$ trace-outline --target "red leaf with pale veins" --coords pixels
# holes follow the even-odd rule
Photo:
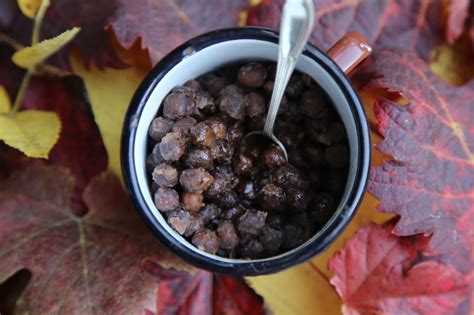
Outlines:
[[[78,78],[73,76],[60,80],[53,78],[36,78],[31,81],[24,103],[23,108],[28,109],[39,109],[57,112],[62,122],[60,138],[50,153],[48,163],[64,166],[71,170],[75,179],[75,189],[77,194],[72,196],[79,196],[92,178],[107,168],[107,154],[99,131],[93,119],[90,106],[86,98],[84,83]],[[83,214],[86,210],[81,200],[73,200],[73,208],[76,214]]]
[[[117,178],[107,172],[95,178],[86,189],[83,196],[85,203],[89,208],[88,214],[80,219],[71,213],[68,196],[72,193],[74,179],[65,168],[39,165],[28,167],[14,174],[0,186],[0,283],[18,271],[25,268],[32,272],[32,278],[18,303],[18,313],[34,312],[40,314],[137,314],[155,310],[157,284],[156,279],[145,270],[145,260],[170,263],[173,259],[158,244],[143,225],[130,204]],[[180,264],[174,259],[175,265]]]
[[[139,0],[133,1],[119,0],[120,6],[117,12],[112,18],[110,26],[122,46],[129,48],[134,42],[140,38],[142,42],[142,47],[147,49],[153,65],[171,50],[185,41],[197,35],[214,29],[237,26],[239,21],[239,13],[247,8],[249,0],[234,0],[230,1],[214,0],[199,1],[179,0],[168,1],[158,0]]]
[[[406,49],[412,49],[424,59],[428,61],[431,50],[443,42],[443,30],[441,1],[406,0],[314,0],[317,18],[315,28],[309,40],[318,47],[324,50],[328,49],[339,39],[349,31],[355,31],[361,34],[377,49],[384,46],[400,47]],[[283,0],[263,0],[261,4],[251,8],[248,15],[247,24],[268,27],[278,31]]]
[[[263,307],[263,300],[246,284],[242,278],[238,278],[227,276],[217,275],[201,270],[196,270],[191,274],[179,271],[167,270],[155,263],[149,262],[148,268],[160,281],[158,290],[157,307],[157,314],[162,315],[172,315],[176,314],[189,315],[209,315],[216,314],[239,315],[245,314],[250,315],[261,315],[265,314]]]
[[[372,224],[361,229],[348,241],[343,249],[335,254],[328,262],[329,268],[337,274],[330,280],[344,301],[343,314],[428,314],[432,315],[453,314],[460,303],[466,298],[468,287],[461,274],[452,268],[435,261],[423,261],[418,254],[426,247],[427,238],[421,235],[407,238],[400,238],[391,234],[392,224],[387,224],[383,227]]]
[[[431,73],[427,65],[413,55],[402,51],[381,51],[372,58],[372,64],[367,66],[366,71],[382,74],[384,76],[374,80],[367,86],[386,88],[392,91],[401,91],[410,103],[406,106],[398,105],[386,99],[378,100],[375,105],[375,112],[378,122],[376,129],[385,139],[377,145],[379,150],[394,157],[394,161],[388,161],[372,170],[368,189],[380,202],[379,209],[384,212],[398,214],[402,217],[393,231],[399,235],[410,235],[418,233],[433,234],[428,254],[444,255],[463,272],[468,272],[474,264],[472,253],[474,216],[474,130],[471,125],[474,120],[474,83],[454,90]]]
[[[45,16],[42,29],[42,38],[49,38],[57,35],[65,30],[75,26],[81,26],[81,31],[71,43],[70,48],[77,48],[88,64],[95,63],[100,67],[105,66],[122,68],[126,66],[118,57],[110,42],[106,29],[109,28],[117,38],[120,45],[129,49],[137,40],[141,39],[142,48],[147,49],[151,62],[155,63],[170,51],[188,39],[205,32],[221,28],[238,26],[240,13],[247,9],[250,0],[234,0],[230,1],[214,0],[201,1],[179,0],[138,0],[134,1],[124,0],[54,0],[51,4]],[[14,0],[5,0],[0,3],[0,28],[11,37],[21,41],[24,45],[28,45],[31,38],[32,21],[21,14]],[[69,49],[64,49],[50,59],[53,64],[69,69]]]

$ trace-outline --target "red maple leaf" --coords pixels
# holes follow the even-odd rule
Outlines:
[[[467,295],[468,286],[462,275],[453,268],[432,260],[424,260],[420,253],[426,248],[427,238],[421,235],[403,238],[397,237],[391,234],[392,224],[381,226],[371,224],[361,229],[348,241],[343,249],[335,254],[328,262],[329,268],[337,274],[330,281],[344,301],[343,314],[428,314],[433,315],[452,314]]]
[[[120,8],[111,20],[110,27],[123,47],[129,49],[136,40],[141,39],[142,47],[147,48],[152,65],[177,46],[194,36],[216,29],[237,26],[239,21],[239,13],[246,9],[249,4],[249,0],[240,0],[226,1],[218,0],[196,1],[179,0],[171,1],[139,0],[135,1],[120,0]]]
[[[413,54],[399,50],[394,51],[378,51],[357,77],[369,77],[375,74],[376,78],[366,85],[367,87],[387,89],[394,94],[403,95],[408,101],[408,105],[400,105],[388,99],[378,99],[374,106],[375,114],[378,124],[374,127],[385,139],[377,145],[378,149],[394,158],[372,169],[368,189],[380,202],[378,209],[384,212],[401,215],[393,233],[404,236],[420,233],[432,236],[428,246],[423,253],[453,265],[463,273],[472,276],[474,261],[473,249],[474,239],[472,228],[474,221],[474,132],[472,125],[474,118],[474,83],[458,88],[453,88],[431,73],[427,65]],[[466,308],[473,307],[468,300]]]
[[[362,0],[358,1],[346,0],[313,0],[316,10],[316,26],[309,40],[318,47],[324,50],[328,49],[347,32],[354,31],[359,33],[363,36],[377,49],[384,46],[398,47],[406,49],[412,49],[425,60],[428,60],[431,50],[443,42],[443,22],[442,1],[408,0]],[[247,21],[247,25],[263,26],[278,30],[282,7],[284,0],[263,0],[260,4],[250,9]]]
[[[239,315],[264,315],[262,298],[255,294],[253,290],[249,288],[242,278],[212,274],[206,271],[201,270],[197,270],[193,273],[166,269],[159,265],[150,261],[148,266],[158,278],[160,282],[158,289],[159,298],[157,299],[156,314],[163,315],[209,315],[216,314]]]
[[[474,119],[474,83],[463,87],[454,89],[432,74],[426,64],[411,54],[401,51],[380,51],[374,56],[364,72],[376,73],[383,76],[370,82],[367,87],[382,87],[394,92],[402,92],[404,97],[409,101],[409,105],[399,105],[387,99],[379,99],[375,105],[375,113],[378,123],[375,128],[385,139],[376,146],[379,150],[394,157],[394,161],[386,161],[383,165],[373,168],[368,189],[380,202],[379,209],[384,212],[398,214],[402,217],[393,231],[399,235],[410,235],[419,233],[432,234],[429,254],[449,256],[459,269],[465,272],[469,271],[474,264],[472,253],[474,216],[474,132],[472,125]]]
[[[147,309],[155,311],[157,282],[146,267],[149,261],[171,263],[179,266],[178,261],[168,254],[151,235],[133,210],[117,178],[107,172],[94,178],[86,189],[82,197],[89,210],[85,216],[79,217],[73,215],[69,198],[74,186],[74,179],[71,173],[62,167],[37,165],[26,167],[12,174],[9,179],[0,184],[0,284],[20,270],[27,270],[33,274],[17,305],[18,313],[33,312],[40,314],[141,314]],[[8,299],[3,295],[0,301]]]

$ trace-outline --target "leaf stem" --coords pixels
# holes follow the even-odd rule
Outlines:
[[[38,65],[37,66],[34,74],[46,75],[56,77],[64,77],[72,74],[72,73],[59,68],[48,64],[43,63]],[[0,33],[0,44],[4,44],[16,51],[23,49],[25,46],[9,36],[1,32]]]
[[[19,110],[21,106],[28,86],[31,78],[35,70],[34,68],[29,68],[26,73],[22,80],[19,90],[17,94],[12,108],[9,113],[10,115],[15,113]],[[40,7],[35,18],[33,31],[32,36],[31,44],[32,46],[39,42],[39,38],[41,27],[42,22],[46,11],[50,4],[50,0],[42,0]]]
[[[39,38],[41,27],[42,22],[46,11],[50,4],[50,0],[42,0],[40,7],[35,18],[33,31],[32,36],[32,45],[33,45],[39,42]]]
[[[22,80],[19,90],[17,94],[12,108],[9,114],[12,115],[18,111],[19,110],[26,92],[26,88],[27,88],[32,75],[34,70],[32,69],[28,69]]]

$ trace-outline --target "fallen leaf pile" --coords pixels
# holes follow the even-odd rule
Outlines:
[[[236,1],[146,0],[3,0],[0,7],[0,314],[265,314],[265,308],[276,314],[472,314],[474,307],[474,80],[474,2],[467,0],[314,0],[318,20],[309,41],[325,51],[347,32],[356,31],[363,35],[374,48],[373,54],[351,78],[364,100],[375,145],[368,191],[357,215],[343,234],[325,253],[304,264],[278,274],[244,279],[212,274],[187,265],[171,254],[154,238],[137,215],[120,182],[119,141],[123,117],[135,89],[152,66],[174,48],[192,37],[211,30],[245,24],[278,29],[284,0]]]

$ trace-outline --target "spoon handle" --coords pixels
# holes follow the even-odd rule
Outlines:
[[[285,91],[286,87],[295,67],[299,57],[302,52],[307,41],[313,29],[315,17],[315,9],[312,0],[286,0],[283,11],[280,29],[279,52],[276,74],[271,100],[264,127],[264,134],[270,138],[274,138],[273,132],[273,128],[280,104]]]

